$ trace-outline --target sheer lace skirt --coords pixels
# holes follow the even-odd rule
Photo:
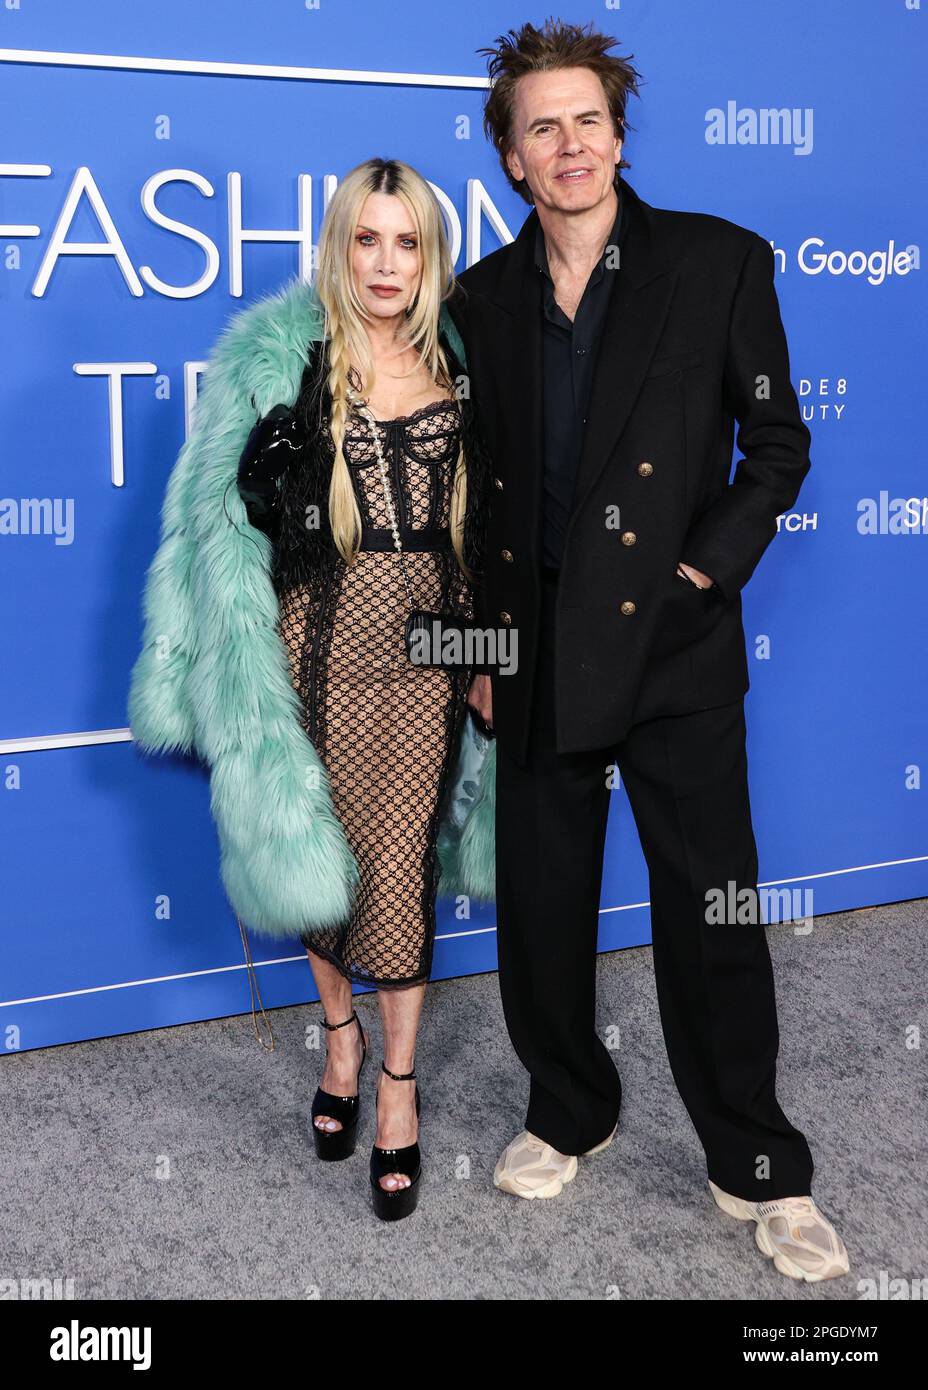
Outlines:
[[[342,926],[302,937],[304,943],[354,981],[384,988],[406,987],[429,979],[435,928],[434,901],[437,873],[436,838],[460,723],[466,716],[467,671],[413,666],[405,653],[404,629],[410,606],[395,552],[362,550],[351,567],[341,562],[320,601],[310,604],[304,591],[292,591],[282,600],[280,631],[289,653],[292,677],[304,707],[304,724],[328,772],[334,805],[359,866],[361,882],[351,919]],[[403,552],[416,607],[472,615],[469,591],[450,551]]]

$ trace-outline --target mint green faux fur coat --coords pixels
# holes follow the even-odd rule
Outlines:
[[[128,714],[134,740],[149,753],[173,752],[200,756],[210,768],[211,810],[219,833],[221,879],[234,910],[245,925],[266,936],[285,937],[332,926],[348,917],[359,880],[358,866],[332,802],[327,773],[300,720],[299,698],[291,682],[286,649],[278,631],[278,601],[271,579],[272,542],[250,523],[236,484],[239,459],[253,423],[277,404],[296,401],[310,343],[323,337],[323,313],[314,289],[298,278],[233,316],[214,346],[195,409],[194,424],[170,475],[162,510],[160,542],[145,581],[143,646],[131,675]],[[440,870],[438,893],[491,901],[495,894],[495,741],[482,738],[469,717],[463,720],[437,844]],[[465,352],[444,307],[441,327],[462,363]]]

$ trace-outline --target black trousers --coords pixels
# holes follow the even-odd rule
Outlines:
[[[558,755],[555,750],[553,665],[556,580],[546,575],[528,763],[522,768],[497,748],[497,920],[499,981],[507,1029],[517,1054],[531,1076],[526,1128],[564,1154],[580,1154],[608,1136],[619,1116],[622,1086],[612,1055],[596,1032],[595,968],[603,857],[609,801],[608,765],[617,763],[631,805],[649,872],[653,958],[661,1023],[673,1079],[706,1152],[707,1175],[725,1191],[752,1201],[809,1193],[814,1164],[805,1138],[785,1117],[774,1092],[779,1039],[772,968],[764,925],[707,923],[707,890],[756,888],[758,863],[749,802],[743,699],[714,709],[638,722],[617,748]]]

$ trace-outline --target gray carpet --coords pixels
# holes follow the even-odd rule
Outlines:
[[[275,1052],[266,1053],[255,1040],[249,1016],[30,1052],[3,1060],[2,1193],[0,1200],[0,1279],[71,1277],[76,1298],[623,1299],[858,1299],[858,1279],[920,1278],[928,1266],[925,1224],[925,1049],[906,1048],[906,1029],[925,1022],[926,902],[916,901],[815,919],[812,936],[794,936],[787,925],[768,929],[776,974],[781,1036],[778,1094],[786,1113],[807,1135],[817,1167],[812,1194],[839,1228],[850,1252],[851,1275],[812,1287],[777,1274],[753,1244],[753,1227],[721,1214],[707,1191],[703,1153],[670,1077],[660,1029],[649,947],[599,957],[599,1029],[620,1025],[623,1108],[617,1139],[554,1200],[529,1202],[495,1191],[490,1180],[498,1152],[523,1125],[526,1081],[505,1034],[495,974],[437,983],[428,990],[417,1060],[423,1103],[421,1138],[426,1179],[417,1213],[399,1224],[380,1224],[370,1210],[366,1162],[373,1135],[373,1083],[382,1050],[375,997],[358,1000],[363,1023],[372,1029],[372,1060],[363,1077],[364,1110],[357,1153],[344,1164],[319,1164],[304,1122],[322,1058],[301,1045],[306,1022],[319,1018],[319,1005],[274,1011]]]

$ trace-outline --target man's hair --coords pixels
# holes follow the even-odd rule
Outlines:
[[[514,179],[505,159],[510,149],[516,90],[519,79],[527,74],[579,67],[590,69],[601,81],[618,138],[624,141],[626,126],[625,112],[628,94],[638,95],[639,74],[628,59],[608,55],[607,50],[618,42],[615,38],[592,31],[592,23],[583,27],[548,18],[540,30],[530,23],[497,38],[494,46],[476,50],[488,56],[488,74],[493,81],[484,105],[483,125],[486,136],[496,147],[502,168],[510,185],[530,204],[534,201],[526,181]],[[631,167],[622,156],[616,169]]]

